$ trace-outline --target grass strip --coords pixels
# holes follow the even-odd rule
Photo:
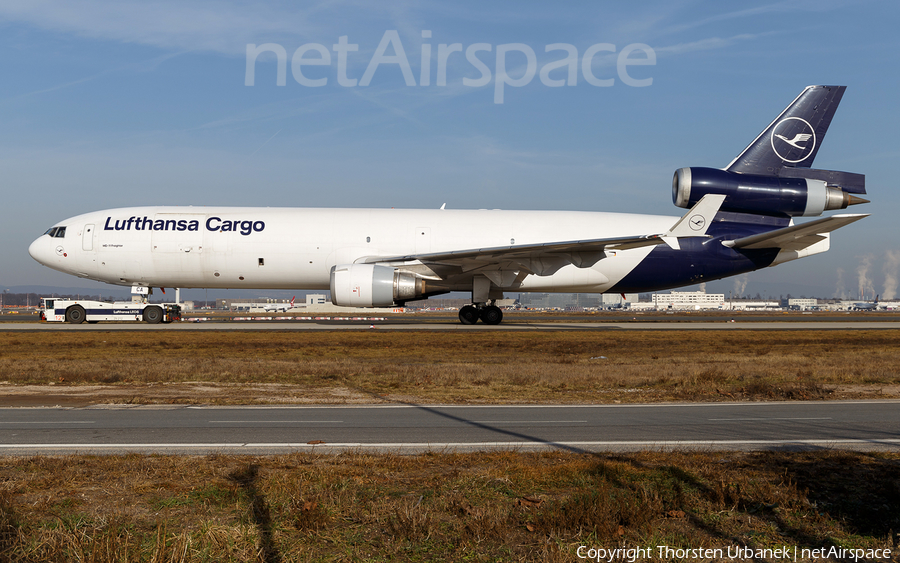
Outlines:
[[[151,333],[139,331],[23,333],[0,333],[0,403],[10,405],[23,395],[78,396],[82,402],[185,403],[359,403],[405,401],[420,403],[576,403],[883,398],[900,397],[900,331],[675,331],[410,332],[374,331],[360,332],[207,332]]]
[[[678,549],[768,549],[784,546],[810,550],[833,547],[871,549],[893,547],[893,531],[900,529],[900,454],[819,451],[802,453],[651,452],[627,454],[520,453],[424,454],[415,456],[346,454],[333,456],[300,454],[268,457],[85,456],[5,458],[0,466],[0,561],[84,561],[93,563],[143,561],[215,562],[278,561],[574,561],[579,548],[649,548],[648,561],[680,560],[659,554],[660,545]]]

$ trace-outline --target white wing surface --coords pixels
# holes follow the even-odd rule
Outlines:
[[[579,268],[588,268],[607,256],[607,252],[626,250],[665,243],[677,249],[679,238],[692,237],[707,237],[706,232],[724,200],[725,195],[711,194],[704,197],[666,232],[624,237],[551,242],[535,244],[505,246],[392,256],[370,256],[356,261],[361,263],[398,265],[413,262],[426,264],[435,272],[448,268],[447,272],[465,273],[487,268],[506,270],[545,276],[553,274],[564,266],[571,264]],[[446,279],[446,274],[437,276]]]
[[[824,218],[809,222],[731,241],[724,241],[723,244],[728,247],[746,249],[766,249],[779,248],[785,250],[799,251],[811,246],[827,238],[826,234],[868,216],[870,214],[843,214]]]

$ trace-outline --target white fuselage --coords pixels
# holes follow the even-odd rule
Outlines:
[[[101,211],[70,218],[57,224],[66,228],[64,237],[43,236],[34,241],[28,251],[40,263],[63,272],[112,284],[191,288],[328,289],[332,266],[352,263],[368,257],[408,255],[515,245],[633,236],[666,231],[678,217],[611,213],[547,211],[271,208],[181,207],[140,207]],[[630,272],[651,251],[652,246],[616,252],[587,269],[569,265],[550,276],[529,275],[517,289],[523,291],[604,292]]]

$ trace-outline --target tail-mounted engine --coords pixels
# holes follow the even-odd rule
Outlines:
[[[720,209],[726,211],[785,217],[805,217],[821,215],[824,211],[842,209],[855,204],[868,202],[820,179],[754,175],[737,173],[711,168],[692,167],[677,169],[673,179],[673,199],[676,206],[689,209],[706,194],[721,194],[727,196]]]
[[[330,285],[332,304],[339,306],[364,307],[387,307],[423,297],[425,293],[425,280],[417,275],[386,266],[367,264],[346,264],[333,267],[330,276]]]

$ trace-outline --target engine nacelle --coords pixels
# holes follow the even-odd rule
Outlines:
[[[403,272],[391,267],[369,264],[345,264],[336,266],[331,269],[330,286],[332,303],[338,306],[361,307],[390,307],[396,304],[422,297],[425,291],[425,280],[411,273]]]
[[[812,179],[752,175],[735,173],[717,169],[693,167],[677,169],[673,179],[673,199],[676,206],[690,208],[706,194],[718,194],[727,195],[720,210],[774,216],[801,217],[818,216],[828,210],[843,209],[856,202],[850,195],[837,187],[827,185],[825,181]]]

